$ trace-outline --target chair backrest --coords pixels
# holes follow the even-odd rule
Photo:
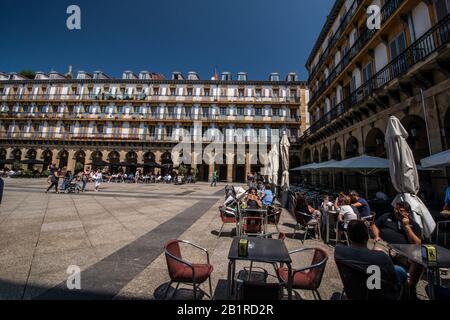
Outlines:
[[[328,255],[323,249],[319,248],[315,248],[314,251],[313,257],[311,262],[311,266],[319,265],[308,271],[308,277],[310,281],[311,286],[315,288],[319,288],[326,267],[326,263],[328,259]]]
[[[172,279],[179,269],[184,269],[185,265],[175,259],[183,260],[182,259],[181,251],[180,249],[179,242],[176,240],[171,240],[166,243],[165,248],[165,252],[166,260],[170,277],[171,277]]]
[[[268,222],[272,224],[276,224],[278,225],[279,223],[282,211],[282,208],[270,207],[269,212],[268,211],[269,217]]]
[[[351,300],[398,300],[400,295],[401,289],[400,285],[398,283],[394,283],[381,278],[381,289],[368,290],[367,282],[367,278],[372,275],[367,273],[367,269],[369,265],[359,263],[352,261],[336,260],[336,264],[343,284],[346,297]]]
[[[306,223],[305,214],[307,213],[298,212],[300,211],[295,211],[295,216],[296,222],[304,226],[306,226],[307,222]]]
[[[282,298],[282,293],[283,293],[281,285],[277,283],[268,283],[258,282],[244,281],[240,289],[239,296],[240,300],[264,300],[268,301],[279,300]]]
[[[263,217],[253,216],[243,217],[244,229],[245,233],[253,234],[260,233],[262,232],[263,222]]]

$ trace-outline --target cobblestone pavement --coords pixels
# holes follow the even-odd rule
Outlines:
[[[94,192],[92,183],[88,185],[88,192],[80,194],[64,194],[44,193],[47,183],[46,179],[5,179],[5,192],[0,210],[0,299],[157,299],[161,297],[169,280],[163,249],[164,243],[170,239],[188,240],[208,249],[214,269],[212,278],[214,299],[226,299],[227,257],[232,238],[232,226],[226,226],[221,238],[216,237],[222,224],[217,211],[223,200],[223,184],[212,189],[207,183],[180,186],[161,184],[103,184],[100,192]],[[311,239],[302,244],[299,233],[296,239],[289,238],[294,221],[286,210],[282,215],[279,229],[288,234],[286,244],[289,250],[305,247],[320,247],[326,250],[330,256],[319,292],[323,299],[329,299],[335,294],[341,292],[342,286],[333,258],[333,248],[318,240]],[[73,264],[81,268],[81,290],[68,290],[66,284],[68,276],[67,268]],[[267,281],[276,281],[272,265],[255,264],[255,269],[264,268],[269,274]],[[304,255],[294,260],[294,268],[310,263],[311,256]],[[187,287],[177,292],[177,298],[191,298],[192,292]],[[298,299],[313,299],[312,294],[300,290],[294,297]],[[187,251],[186,257],[194,261],[203,259],[197,252]],[[243,263],[237,263],[237,271],[249,266]],[[207,284],[200,287],[208,293]],[[418,294],[423,294],[422,284]]]

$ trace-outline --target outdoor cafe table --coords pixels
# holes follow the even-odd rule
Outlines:
[[[235,237],[231,245],[228,257],[229,261],[228,268],[227,284],[228,290],[228,298],[230,298],[234,292],[235,281],[234,279],[236,272],[236,260],[266,263],[282,263],[287,265],[288,271],[288,299],[292,300],[292,269],[291,265],[292,261],[288,251],[283,241],[276,239],[253,237],[249,238],[243,237]],[[248,256],[238,256],[238,247],[240,239],[245,239],[249,241]]]
[[[424,267],[427,271],[427,279],[429,286],[429,296],[431,300],[434,300],[434,285],[437,283],[435,282],[440,280],[440,275],[439,268],[450,268],[450,250],[444,248],[439,246],[435,245],[437,253],[437,263],[430,263],[422,258],[421,245],[399,244],[390,244],[389,247],[398,253],[398,254],[407,258],[411,261],[416,263]]]

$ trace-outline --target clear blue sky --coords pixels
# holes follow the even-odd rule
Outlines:
[[[332,0],[148,0],[0,0],[0,71],[10,72],[28,69],[39,71],[48,71],[52,69],[65,73],[69,64],[73,65],[74,71],[81,70],[88,71],[101,70],[112,76],[119,77],[124,70],[140,71],[147,70],[162,73],[167,77],[175,70],[183,72],[197,71],[202,79],[210,79],[216,66],[219,72],[229,71],[235,74],[239,71],[249,72],[249,79],[265,80],[270,72],[280,72],[282,76],[291,71],[298,72],[302,80],[307,78],[304,64],[333,4]],[[82,14],[82,30],[70,32],[66,27],[66,8],[72,4],[80,5]]]

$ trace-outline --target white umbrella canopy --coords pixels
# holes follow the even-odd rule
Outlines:
[[[409,203],[413,211],[413,219],[422,227],[423,235],[428,238],[434,230],[436,225],[428,209],[417,195],[420,188],[418,173],[413,154],[406,140],[409,135],[397,117],[391,116],[389,120],[385,136],[385,140],[389,157],[389,166],[391,181],[394,187],[399,194],[394,200],[392,205],[400,201],[404,201]]]
[[[437,168],[450,166],[450,149],[445,151],[431,156],[421,160],[422,167],[427,168]]]
[[[281,150],[282,166],[282,176],[281,187],[284,191],[289,189],[289,151],[290,143],[288,138],[285,132],[284,131],[281,141],[280,146]]]
[[[276,186],[278,183],[279,160],[280,155],[279,154],[278,145],[272,145],[272,147],[269,153],[269,180],[272,184]]]
[[[316,169],[316,170],[331,169],[335,169],[335,166],[338,161],[334,160],[331,160],[317,164]]]

